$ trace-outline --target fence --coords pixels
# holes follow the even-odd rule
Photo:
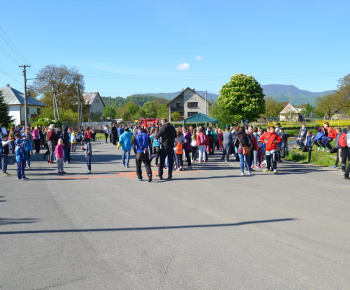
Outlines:
[[[319,119],[315,119],[307,122],[305,122],[305,123],[307,127],[322,126],[324,125],[324,123],[328,122],[330,126],[335,127],[345,127],[350,125],[350,120],[327,120]],[[275,123],[280,123],[282,127],[288,128],[289,127],[301,127],[302,122],[270,122],[266,125],[270,126],[274,126],[277,124]]]

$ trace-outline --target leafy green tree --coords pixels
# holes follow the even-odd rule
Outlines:
[[[178,112],[173,112],[171,115],[171,117],[172,121],[176,121],[180,120],[181,116],[182,115]]]
[[[168,118],[168,110],[165,104],[157,103],[157,118]]]
[[[116,113],[115,109],[112,108],[110,113],[110,111],[109,106],[105,106],[107,107],[104,107],[104,111],[103,115],[104,119],[109,119],[110,115],[111,112],[111,118],[114,119],[116,118]]]
[[[267,97],[266,99],[265,97],[265,102],[266,108],[264,116],[268,119],[275,118],[277,118],[282,110],[283,110],[285,106],[284,102],[280,102],[276,100],[271,97]]]
[[[311,113],[313,113],[315,109],[315,107],[314,107],[310,104],[308,102],[302,110],[301,113],[306,117],[310,117]]]
[[[10,123],[14,121],[13,120],[11,116],[9,116],[9,108],[7,104],[5,102],[1,92],[0,93],[0,125],[5,127],[7,128]]]
[[[136,116],[137,119],[138,118],[137,113],[138,115],[139,108],[135,103],[129,102],[123,105],[121,112],[121,116],[123,120],[134,120]]]
[[[220,124],[226,124],[231,123],[231,120],[227,118],[227,117],[224,112],[220,107],[217,102],[214,102],[209,108],[209,115],[214,118],[218,120],[219,120]]]
[[[84,89],[84,78],[75,67],[68,68],[64,65],[57,66],[55,65],[47,65],[39,71],[33,84],[29,89],[30,95],[33,97],[43,94],[45,96],[40,100],[49,107],[53,107],[53,91],[57,92],[57,98],[59,109],[78,111],[78,83],[80,86],[81,93]],[[86,107],[84,102],[82,92],[81,95],[81,101],[83,105],[83,111],[86,112]]]
[[[231,77],[230,81],[224,85],[220,91],[220,95],[218,99],[218,106],[225,116],[225,123],[230,123],[249,120],[250,121],[256,121],[265,111],[265,103],[263,90],[254,77],[241,74],[236,74]]]
[[[156,118],[157,114],[157,107],[155,102],[153,101],[147,101],[142,107],[142,111],[144,112],[145,118]]]

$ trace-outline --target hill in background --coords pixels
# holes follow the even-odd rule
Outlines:
[[[325,95],[334,92],[332,91],[316,92],[312,92],[305,90],[301,90],[296,87],[292,85],[285,85],[272,84],[268,85],[262,85],[263,90],[266,97],[271,97],[278,101],[285,102],[291,99],[293,104],[297,105],[309,103],[315,107],[317,97]],[[148,101],[155,101],[164,104],[173,99],[181,93],[181,91],[170,93],[154,93],[138,94],[129,96],[125,98],[119,97],[111,98],[111,104],[112,108],[117,108],[122,107],[124,103],[130,102],[134,102],[140,107]],[[209,100],[216,101],[219,95],[220,94],[207,93],[207,99]],[[109,97],[102,97],[103,102],[107,106],[109,106]],[[205,96],[205,91],[195,91],[204,98]]]

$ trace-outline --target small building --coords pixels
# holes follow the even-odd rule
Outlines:
[[[302,121],[303,117],[303,116],[301,113],[302,109],[300,108],[296,108],[292,105],[289,102],[284,109],[280,112],[279,117],[279,121],[299,122]]]
[[[0,89],[5,102],[9,107],[9,114],[14,121],[14,125],[25,125],[25,114],[24,97],[23,93],[13,88],[8,84],[6,86]],[[46,105],[35,99],[27,96],[27,108],[28,120],[35,118],[36,115],[40,114],[40,109],[46,106]]]
[[[88,119],[90,119],[87,121],[91,121],[91,116],[93,115],[102,114],[103,116],[105,105],[99,93],[97,92],[90,92],[84,94],[84,100],[85,104],[88,108],[89,115]]]
[[[207,101],[193,89],[192,89],[188,88],[182,90],[180,94],[171,101],[166,104],[169,114],[169,121],[171,121],[171,113],[178,112],[181,116],[181,120],[195,115],[199,113],[206,115],[209,108],[210,103]]]

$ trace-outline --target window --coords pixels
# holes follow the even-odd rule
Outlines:
[[[176,109],[180,109],[183,108],[183,104],[181,103],[176,103]]]
[[[198,102],[188,102],[188,108],[198,108]]]
[[[198,114],[198,112],[188,112],[188,117],[190,117],[194,115]]]

